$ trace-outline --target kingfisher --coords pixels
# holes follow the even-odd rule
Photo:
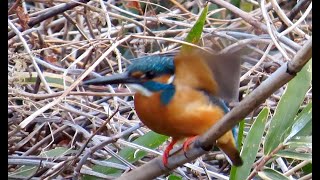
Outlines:
[[[184,139],[183,150],[186,151],[190,143],[198,136],[205,132],[225,115],[229,110],[226,103],[238,95],[237,91],[239,86],[240,68],[240,62],[218,57],[194,50],[187,52],[181,52],[176,55],[154,55],[137,59],[128,66],[125,72],[84,81],[83,85],[125,84],[136,92],[134,95],[134,104],[136,112],[140,120],[150,129],[158,133],[172,137],[171,141],[164,151],[162,160],[164,165],[167,166],[169,154],[176,142]],[[231,165],[240,166],[244,163],[236,146],[233,129],[227,132],[216,141],[216,145],[223,151]]]

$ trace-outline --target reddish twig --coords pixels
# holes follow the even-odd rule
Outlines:
[[[285,146],[282,144],[281,144],[276,148],[271,152],[271,153],[266,156],[262,157],[262,158],[251,173],[248,177],[247,180],[249,180],[253,179],[258,172],[262,170],[264,166],[278,151],[282,150]]]

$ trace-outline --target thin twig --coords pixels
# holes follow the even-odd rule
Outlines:
[[[258,62],[259,63],[257,63],[248,71],[243,75],[241,76],[240,81],[240,82],[247,78],[249,75],[261,65],[267,56],[273,45],[273,43],[271,43],[267,46],[267,50],[266,48],[265,52]]]
[[[45,99],[56,97],[61,95],[65,92],[64,91],[56,92],[49,94],[35,94],[22,91],[20,91],[13,89],[10,88],[8,89],[13,91],[13,92],[18,94],[24,96],[35,99],[40,99],[38,100]],[[131,96],[135,94],[133,93],[113,93],[95,92],[78,92],[72,91],[68,94],[70,95],[85,96],[97,96],[106,97],[111,96],[109,97],[116,96]]]
[[[303,22],[301,21],[304,21],[307,16],[308,16],[312,9],[312,3],[310,3],[307,9],[304,14],[300,17],[298,21],[297,21],[291,26],[279,34],[282,36],[285,35],[290,32],[295,28],[301,23]],[[309,38],[308,36],[307,40]]]
[[[38,74],[38,75],[40,78],[45,87],[48,92],[48,93],[52,93],[52,91],[43,75],[37,63],[36,62],[34,57],[30,50],[30,49],[27,43],[23,37],[22,36],[20,32],[13,24],[8,18],[8,23],[10,27],[13,31],[14,32],[17,34],[23,45],[25,49],[31,58],[32,62],[32,63]]]
[[[36,117],[51,107],[57,104],[64,98],[68,95],[69,92],[73,89],[92,71],[93,71],[96,66],[107,56],[114,50],[117,46],[123,42],[128,40],[128,39],[132,37],[130,36],[131,35],[127,36],[113,44],[106,52],[101,55],[99,59],[82,74],[74,83],[70,85],[70,86],[63,94],[53,101],[43,107],[35,112],[31,115],[22,121],[19,125],[20,128],[24,128]]]
[[[249,180],[253,179],[258,172],[261,171],[264,166],[278,151],[282,150],[285,146],[282,144],[281,144],[276,148],[271,152],[271,153],[267,155],[262,157],[261,161],[259,161],[259,162],[254,169],[247,178],[247,180]]]
[[[134,57],[141,57],[145,55],[156,55],[163,56],[177,53],[186,36],[197,19],[204,3],[199,1],[178,3],[174,0],[175,5],[164,3],[153,3],[146,1],[137,1],[137,7],[143,2],[142,11],[137,14],[122,6],[127,2],[109,1],[90,1],[85,4],[80,0],[73,1],[80,6],[71,11],[56,12],[71,4],[60,0],[53,2],[37,0],[28,4],[26,9],[24,0],[21,12],[28,13],[32,21],[43,19],[33,28],[20,32],[33,56],[36,63],[44,67],[43,74],[53,92],[51,94],[42,86],[31,84],[37,76],[29,54],[25,49],[20,37],[16,36],[8,41],[8,76],[9,80],[8,93],[8,154],[12,162],[20,165],[9,164],[10,178],[22,179],[19,167],[25,162],[33,166],[38,165],[39,172],[27,174],[30,179],[70,178],[77,167],[77,176],[92,176],[109,179],[115,178],[95,171],[85,165],[90,164],[119,168],[125,178],[128,171],[133,170],[133,176],[126,179],[135,179],[136,169],[141,169],[141,178],[155,179],[156,174],[168,174],[169,170],[163,167],[160,157],[162,146],[156,149],[151,149],[132,143],[130,139],[140,137],[150,130],[142,125],[134,109],[133,93],[123,85],[99,87],[95,86],[83,87],[80,82],[87,72],[91,77],[99,77],[123,71]],[[253,96],[255,101],[247,100],[258,85],[270,81],[280,85],[290,78],[284,75],[290,74],[291,79],[305,63],[305,53],[297,52],[308,40],[303,34],[312,35],[312,16],[309,12],[311,0],[301,0],[295,5],[296,1],[287,3],[283,0],[273,1],[265,4],[266,11],[262,12],[256,0],[250,0],[254,5],[254,10],[247,12],[231,5],[228,1],[215,0],[219,7],[208,12],[202,39],[205,47],[211,47],[221,54],[244,49],[243,61],[241,69],[243,75],[240,90],[251,93],[241,101],[242,113],[250,110],[246,103],[250,102],[261,109],[259,102],[263,101],[257,96]],[[197,177],[228,179],[229,169],[220,173],[217,161],[225,161],[224,154],[213,152],[213,156],[205,161],[214,159],[213,164],[186,163],[172,172],[186,179]],[[272,41],[262,15],[266,14],[275,27],[286,22],[279,22],[285,18],[285,12],[290,22],[288,30],[297,20],[302,21],[286,35],[274,32],[275,38],[294,63],[284,61],[278,49],[270,50]],[[199,138],[187,153],[187,160],[179,147],[174,149],[169,159],[170,170],[207,152],[203,150],[208,144],[201,144]],[[146,157],[134,163],[120,156],[119,152],[124,146],[147,152]],[[56,147],[69,147],[68,151],[78,146],[78,154],[61,154],[55,158],[36,156]],[[283,92],[283,87],[267,98],[266,103],[273,111]],[[215,130],[214,139],[231,124],[224,122]],[[19,18],[14,14],[8,16],[12,24],[19,28]],[[123,165],[107,163],[98,159],[115,158]],[[132,127],[131,132],[114,142],[111,137],[119,135]],[[268,86],[258,91],[271,93],[275,86],[269,82]],[[287,171],[287,165],[278,158],[277,162],[283,172]],[[116,106],[120,109],[111,120],[106,112],[114,112]],[[24,129],[17,124],[25,122],[26,118],[32,121]],[[89,150],[100,145],[106,141],[106,145],[90,154]],[[312,98],[312,86],[305,97],[308,103]],[[17,83],[16,79],[23,76],[29,83]],[[294,177],[299,177],[302,169],[292,172]],[[51,167],[38,162],[41,161],[54,163]],[[265,158],[262,151],[256,156],[262,160]],[[230,106],[239,112],[238,103]],[[230,114],[226,117],[233,119],[239,115]],[[311,178],[313,174],[308,174],[301,179]],[[100,135],[92,136],[92,132],[99,131]],[[297,164],[289,164],[289,169],[294,168]],[[74,20],[75,29],[68,18]],[[252,167],[254,168],[262,161],[258,161]],[[40,17],[48,15],[53,12],[54,16]],[[65,78],[67,85],[61,85]],[[42,34],[38,37],[35,30]],[[30,93],[38,89],[37,94]],[[106,130],[100,130],[105,124]],[[103,119],[110,119],[109,124]],[[154,166],[150,168],[149,160]],[[14,33],[9,26],[10,33]],[[87,34],[90,39],[85,40]],[[97,66],[91,68],[92,63]],[[263,98],[268,96],[262,93]],[[98,92],[85,92],[89,90]],[[273,71],[277,72],[270,76]]]
[[[276,32],[274,26],[272,26],[272,22],[271,22],[265,7],[265,0],[261,0],[261,4],[260,2],[262,14],[266,23],[267,29],[268,32],[274,44],[281,53],[285,59],[285,60],[289,60],[290,59],[287,54],[278,42],[276,38],[275,33]]]
[[[225,1],[219,0],[207,0],[213,3],[217,4],[226,8],[240,17],[245,21],[247,22],[256,28],[260,29],[266,33],[268,33],[267,26],[251,16],[250,14],[245,12],[229,3]],[[279,39],[281,42],[287,45],[297,51],[298,50],[302,47],[301,46],[284,36],[279,37]],[[279,33],[276,32],[275,33],[278,37]]]
[[[300,0],[298,1],[297,2],[297,3],[291,10],[288,14],[288,16],[287,16],[290,21],[292,21],[299,12],[299,11],[303,10],[301,9],[305,7],[304,6],[311,2],[311,0]],[[282,24],[280,28],[279,27],[278,32],[281,32],[287,27],[286,24]]]
[[[298,170],[311,163],[311,161],[310,160],[306,160],[304,161],[303,161],[286,172],[284,174],[285,176],[289,176],[292,175]]]
[[[109,139],[104,141],[100,144],[98,144],[86,151],[86,152],[83,156],[79,162],[77,167],[76,168],[74,172],[74,179],[78,179],[77,178],[79,175],[80,170],[82,166],[89,156],[94,152],[95,152],[108,144],[112,143],[118,141],[116,140],[124,136],[129,134],[133,131],[140,127],[140,124],[136,125],[138,126],[134,126],[130,128],[129,128],[121,133],[118,134],[114,136],[109,138]]]
[[[273,8],[280,18],[286,25],[288,28],[288,26],[292,26],[293,24],[280,7],[276,0],[271,0],[271,5],[272,3]],[[300,29],[298,27],[294,27],[294,31],[298,34],[305,37],[307,39],[311,37],[305,33]]]
[[[47,9],[43,14],[39,15],[35,18],[31,19],[28,23],[28,26],[31,27],[32,27],[37,24],[43,21],[60,13],[64,12],[77,6],[80,5],[81,2],[84,3],[88,2],[90,0],[79,0],[78,2],[76,1],[72,1],[68,3],[58,5],[54,7],[53,7],[49,10]],[[11,30],[8,34],[8,39],[10,39],[15,36],[15,33],[12,31]],[[19,27],[19,31],[21,30]]]

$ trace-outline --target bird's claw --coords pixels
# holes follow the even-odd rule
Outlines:
[[[167,167],[168,163],[168,159],[170,150],[168,150],[168,148],[164,151],[163,155],[162,160],[165,167]]]
[[[177,141],[176,139],[172,139],[171,143],[167,146],[163,154],[162,160],[165,167],[167,167],[168,163],[168,161],[170,150],[172,150],[174,145]]]
[[[188,158],[187,153],[186,153],[189,148],[189,146],[194,140],[197,136],[192,136],[194,137],[187,138],[187,139],[183,144],[183,149],[185,157]]]

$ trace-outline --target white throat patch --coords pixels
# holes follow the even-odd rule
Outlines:
[[[167,82],[167,84],[171,84],[174,80],[175,76],[173,75],[171,75]]]
[[[141,85],[137,84],[127,84],[128,87],[133,90],[140,93],[145,96],[149,97],[154,93],[149,90],[145,88]]]
[[[140,93],[145,96],[149,97],[154,93],[141,85],[137,84],[126,84],[129,88],[135,91]],[[173,75],[171,75],[167,82],[167,84],[171,84],[174,80],[175,76]]]

